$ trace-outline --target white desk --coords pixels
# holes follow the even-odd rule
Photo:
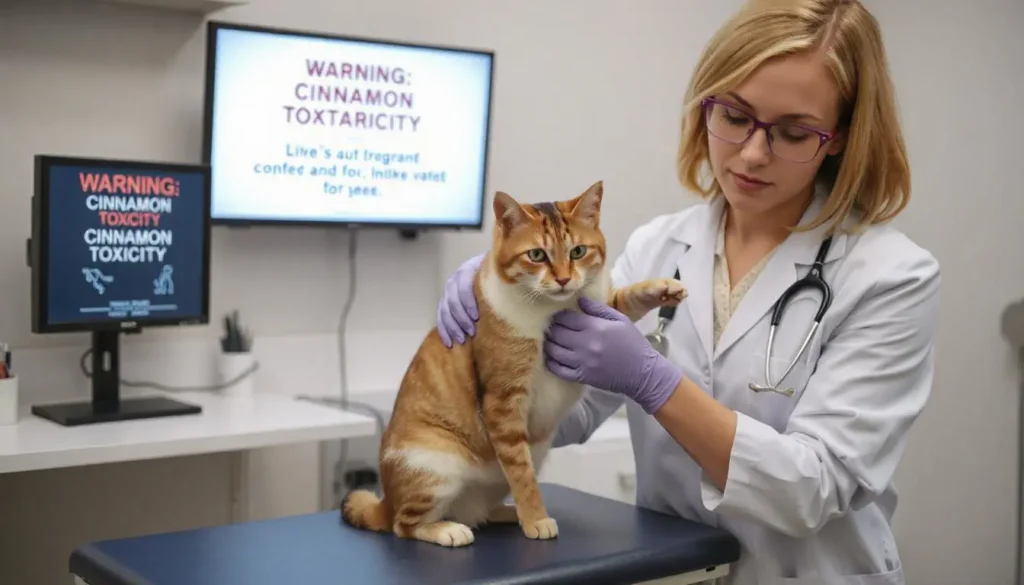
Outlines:
[[[225,452],[231,452],[231,521],[244,521],[250,519],[249,450],[288,444],[352,438],[371,435],[377,431],[373,418],[295,399],[284,395],[257,392],[249,396],[233,397],[211,392],[172,393],[174,398],[203,406],[200,414],[65,427],[30,414],[30,406],[23,404],[18,425],[0,426],[0,474],[7,473]],[[122,390],[123,397],[155,394],[153,392]]]
[[[4,473],[232,451],[240,451],[284,444],[350,438],[370,435],[377,432],[372,418],[294,399],[285,395],[256,393],[248,397],[226,397],[213,392],[171,393],[172,398],[200,405],[204,410],[201,414],[65,427],[30,414],[28,405],[23,405],[19,424],[11,426],[0,426],[0,473]],[[124,397],[154,394],[124,390]]]
[[[260,366],[253,380],[258,399],[249,404],[211,392],[167,392],[171,398],[198,403],[205,410],[199,415],[65,427],[30,414],[30,405],[87,399],[91,385],[78,366],[85,345],[45,345],[17,350],[13,360],[19,375],[22,416],[17,426],[0,426],[0,495],[16,494],[21,501],[61,500],[37,514],[21,513],[10,497],[0,500],[1,538],[7,545],[0,559],[9,563],[0,570],[0,583],[60,583],[68,551],[82,542],[111,537],[277,517],[320,510],[319,487],[334,468],[321,468],[317,443],[331,449],[343,438],[361,438],[357,445],[375,444],[376,429],[373,419],[361,413],[341,413],[337,408],[293,400],[293,394],[340,397],[337,335],[259,337],[254,345]],[[205,337],[171,337],[157,332],[125,338],[122,348],[122,379],[140,382],[150,381],[174,387],[200,387],[217,383],[218,339]],[[353,399],[371,394],[376,387],[395,387],[392,377],[400,377],[408,358],[399,350],[409,345],[382,334],[352,342],[350,381]],[[124,397],[161,392],[121,386]],[[128,519],[118,514],[123,505],[132,510]],[[25,538],[4,539],[8,534],[26,532]]]

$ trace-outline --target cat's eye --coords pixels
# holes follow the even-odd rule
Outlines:
[[[547,257],[545,250],[538,248],[532,249],[527,252],[527,255],[530,260],[534,262],[543,262]]]
[[[571,249],[569,255],[571,260],[576,260],[581,258],[585,255],[587,251],[587,247],[583,245],[577,245]]]

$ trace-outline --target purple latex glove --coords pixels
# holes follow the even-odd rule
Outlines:
[[[581,311],[562,311],[553,316],[544,344],[547,368],[555,375],[565,380],[589,385],[600,389],[625,395],[635,401],[649,414],[653,414],[667,401],[682,377],[681,370],[654,349],[635,325],[625,315],[602,303],[581,297],[579,304]]]
[[[482,264],[485,254],[480,254],[464,262],[446,281],[444,293],[438,307],[436,321],[437,328],[442,341],[450,349],[454,340],[463,345],[467,336],[472,336],[475,332],[474,322],[479,318],[478,310],[473,287],[475,275]]]

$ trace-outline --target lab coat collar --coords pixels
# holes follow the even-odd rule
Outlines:
[[[681,277],[688,291],[687,307],[707,356],[715,358],[723,354],[756,324],[773,306],[776,301],[790,285],[803,275],[813,262],[819,247],[826,235],[827,226],[820,226],[810,231],[793,233],[779,245],[759,276],[743,298],[723,331],[717,347],[712,350],[713,323],[713,278],[714,256],[718,227],[725,204],[724,197],[719,196],[707,203],[693,226],[680,226],[672,231],[671,238],[687,246],[678,263]],[[801,225],[808,223],[819,213],[827,199],[828,191],[818,190],[799,221]],[[845,254],[847,242],[846,234],[836,233],[825,262],[827,266]]]
[[[714,256],[718,222],[724,207],[724,198],[716,197],[684,219],[671,230],[670,238],[683,245],[683,252],[677,261],[680,278],[687,290],[687,297],[683,305],[687,308],[708,360],[712,357],[713,335],[713,278]]]

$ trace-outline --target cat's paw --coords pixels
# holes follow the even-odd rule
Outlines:
[[[459,547],[466,546],[474,542],[474,535],[471,529],[467,526],[459,523],[451,522],[438,523],[432,534],[432,539],[436,544],[447,547]]]
[[[552,518],[549,517],[531,522],[524,522],[522,526],[524,534],[531,539],[551,539],[557,537],[558,533],[557,522]]]
[[[681,281],[673,278],[656,278],[633,284],[618,290],[614,296],[615,307],[633,321],[637,321],[653,310],[663,307],[674,307],[680,304],[687,296],[687,290]]]
[[[687,290],[681,281],[673,278],[659,278],[645,281],[637,284],[634,289],[630,291],[631,301],[640,308],[650,310],[662,307],[670,307],[679,305],[687,296]]]

